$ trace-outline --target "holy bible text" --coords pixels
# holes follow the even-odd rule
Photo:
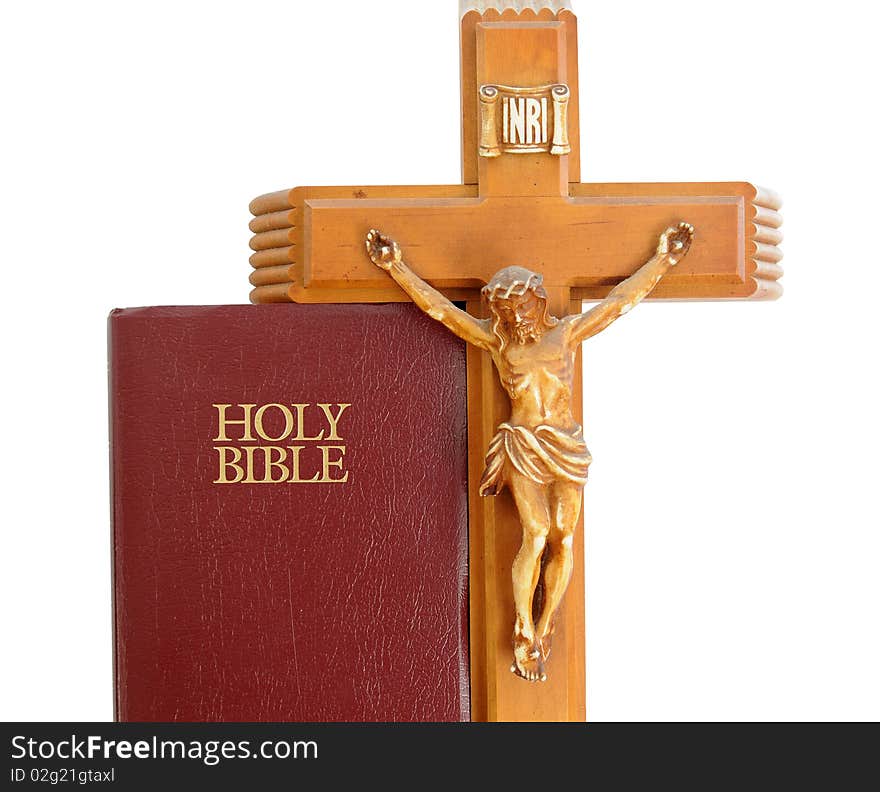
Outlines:
[[[272,402],[267,404],[212,404],[217,413],[217,434],[213,441],[236,444],[214,446],[219,466],[214,484],[291,484],[348,483],[349,474],[344,465],[346,446],[342,444],[339,425],[343,415],[352,405],[347,403],[297,403],[285,404]],[[307,416],[310,423],[320,423],[321,429],[307,428]]]

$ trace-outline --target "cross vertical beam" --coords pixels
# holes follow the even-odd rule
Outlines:
[[[583,512],[574,540],[575,570],[557,621],[547,682],[529,685],[510,672],[512,631],[514,608],[511,571],[522,537],[518,515],[510,491],[485,499],[478,494],[484,455],[498,425],[509,417],[510,406],[488,353],[468,349],[469,459],[472,718],[487,721],[585,721],[585,632]],[[567,85],[577,66],[570,67],[568,47],[572,25],[557,18],[537,20],[490,15],[478,18],[474,12],[462,19],[462,96],[475,96],[483,85],[531,87]],[[529,207],[539,198],[568,198],[570,155],[562,156],[536,152],[477,158],[478,195],[482,200],[527,198]],[[580,311],[580,303],[572,303],[569,286],[548,286],[551,311],[558,316]],[[574,383],[575,419],[582,423],[582,372],[579,352]],[[476,147],[464,147],[462,168],[466,178]],[[468,311],[481,316],[484,308],[476,299],[467,303]],[[466,111],[463,115],[463,139],[468,138],[468,125],[473,123]],[[467,73],[471,42],[475,49],[474,70]],[[577,128],[568,127],[568,136],[578,145]],[[496,262],[496,268],[525,261]],[[505,129],[512,121],[506,113],[503,122]]]

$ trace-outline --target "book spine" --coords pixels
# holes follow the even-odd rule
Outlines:
[[[116,445],[120,435],[118,424],[119,419],[116,398],[119,391],[117,358],[118,352],[118,340],[116,336],[118,310],[114,310],[108,317],[107,330],[108,355],[109,453],[109,471],[111,550],[111,592],[112,614],[111,620],[112,642],[113,706],[113,719],[118,722],[124,718],[124,703],[120,700],[123,687],[119,683],[121,668],[118,622],[120,607],[117,581],[119,577],[117,543],[116,538],[121,520],[119,491],[120,475],[120,467],[116,451]]]

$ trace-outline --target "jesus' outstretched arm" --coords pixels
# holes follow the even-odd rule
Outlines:
[[[687,254],[694,236],[694,228],[690,224],[682,222],[676,227],[669,228],[661,235],[656,254],[633,275],[616,286],[604,300],[588,312],[568,318],[571,327],[570,342],[576,344],[602,331],[618,318],[630,310],[651,292],[670,268],[675,265]]]
[[[401,250],[397,243],[374,229],[369,232],[366,239],[367,254],[375,265],[388,272],[414,302],[420,308],[432,318],[439,321],[460,338],[483,349],[489,349],[494,339],[489,322],[474,317],[457,307],[443,295],[420,278],[403,262]]]

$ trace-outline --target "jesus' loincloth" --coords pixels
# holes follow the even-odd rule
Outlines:
[[[490,444],[486,457],[486,467],[480,483],[479,494],[483,496],[495,495],[501,492],[506,482],[505,471],[508,465],[533,482],[544,485],[557,481],[566,481],[583,487],[587,479],[588,468],[592,460],[582,435],[580,426],[573,434],[551,426],[541,425],[534,430],[502,422]]]

